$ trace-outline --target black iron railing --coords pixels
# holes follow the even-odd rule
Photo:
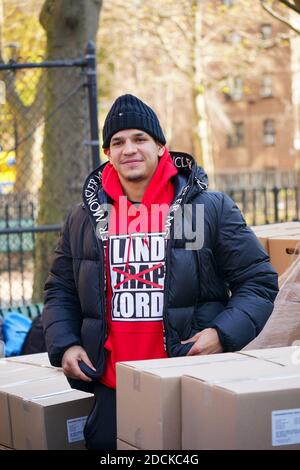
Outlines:
[[[240,209],[243,213],[246,220],[249,225],[259,225],[271,223],[277,223],[287,221],[299,220],[299,188],[295,186],[296,187],[290,187],[280,188],[276,187],[269,189],[264,188],[260,189],[240,190],[228,190],[227,193],[237,204]]]

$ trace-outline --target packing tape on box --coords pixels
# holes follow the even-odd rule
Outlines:
[[[275,364],[280,366],[282,367],[286,367],[280,361],[281,357],[280,355],[272,357],[261,357],[253,356],[250,354],[242,353],[249,358],[253,359],[257,359],[262,360],[265,362]]]
[[[71,389],[65,389],[63,390],[50,393],[41,395],[37,395],[32,397],[27,401],[36,401],[49,398],[55,396],[67,393],[73,392],[77,391],[76,390],[69,388]]]
[[[55,367],[50,364],[41,364],[34,362],[24,360],[22,362],[18,360],[8,359],[10,360],[6,362],[10,364],[12,363],[17,364],[24,364],[34,366],[34,367],[49,368],[53,370],[58,370],[62,371],[62,368],[58,367]]]
[[[141,390],[141,382],[140,375],[141,375],[139,370],[134,370],[133,373],[133,389],[136,391],[140,392]]]
[[[26,366],[22,367],[16,367],[16,369],[13,369],[13,368],[9,370],[10,374],[12,372],[18,373],[25,370],[28,370],[28,367],[24,367]],[[0,372],[4,372],[2,371],[1,370],[1,365],[0,367]],[[5,372],[7,372],[6,370]],[[11,366],[11,363],[10,364]]]
[[[12,382],[0,386],[1,389],[5,389],[19,385],[25,384],[33,382],[39,382],[43,380],[47,380],[48,379],[53,378],[53,374],[49,375],[51,376],[41,377],[43,378],[37,378],[25,379],[21,381]]]
[[[136,371],[149,372],[154,369],[154,370],[158,369],[167,368],[169,369],[181,367],[188,367],[197,365],[205,365],[216,364],[220,363],[229,362],[229,359],[225,359],[220,359],[216,361],[211,361],[209,358],[207,361],[193,362],[190,365],[186,363],[182,364],[177,364],[179,363],[173,364],[175,365],[169,363],[169,361],[167,365],[157,365],[157,363],[154,365],[147,365],[146,369],[141,367],[140,369],[136,369]],[[249,360],[249,358],[254,359],[261,359],[254,356],[249,356],[241,352],[240,357],[236,358],[231,358],[230,361],[238,362],[245,361]],[[202,357],[204,356],[200,356],[198,357]],[[174,361],[175,363],[175,359],[174,357]]]
[[[202,389],[202,394],[201,401],[203,401],[203,404],[206,406],[210,405],[210,404],[212,400],[212,395],[209,389],[205,387],[203,388]]]
[[[280,380],[285,379],[283,380],[294,378],[300,378],[300,370],[298,373],[289,375],[285,375],[263,376],[255,377],[229,378],[225,378],[217,380],[214,379],[210,380],[205,380],[205,382],[210,383],[208,384],[214,385],[230,383],[242,383],[246,382],[265,381]]]

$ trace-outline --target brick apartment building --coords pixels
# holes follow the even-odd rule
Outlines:
[[[300,65],[300,37],[288,38],[290,32],[289,28],[273,18],[261,9],[259,14],[253,16],[253,24],[261,41],[261,50],[256,56],[252,70],[247,74],[234,73],[228,77],[228,92],[223,97],[226,113],[230,118],[232,125],[231,132],[213,132],[213,142],[215,170],[220,179],[232,180],[230,186],[237,186],[240,181],[241,186],[262,186],[266,184],[282,186],[295,184],[299,167],[300,153],[299,125]],[[233,31],[232,40],[237,42],[242,40],[239,34],[239,25],[237,25],[237,32]],[[228,0],[223,3],[229,4],[234,2]]]
[[[230,72],[226,79],[226,93],[217,90],[218,100],[232,124],[231,130],[212,121],[213,158],[215,173],[215,186],[222,190],[229,188],[274,187],[294,186],[299,180],[297,172],[300,166],[300,38],[281,22],[275,19],[262,9],[259,1],[252,2],[249,22],[239,18],[235,23],[229,18],[230,6],[237,4],[238,0],[213,0],[217,4],[223,3],[228,9],[228,16],[221,20],[216,13],[215,19],[216,24],[211,27],[220,27],[220,21],[225,21],[232,26],[231,31],[224,36],[217,36],[212,43],[210,54],[215,57],[215,62],[210,63],[211,67],[219,68],[220,76],[224,76],[222,51],[225,43],[235,45],[244,40],[249,32],[250,43],[244,50],[244,54],[255,56],[248,69],[236,63],[232,66],[230,60],[225,64]],[[191,94],[189,84],[183,80],[180,91],[176,93],[176,112],[173,118],[173,134],[168,141],[171,149],[194,153],[191,138],[191,103],[188,98]],[[244,14],[249,16],[249,6],[246,5]],[[255,43],[252,50],[251,37]],[[161,114],[163,124],[165,116]]]

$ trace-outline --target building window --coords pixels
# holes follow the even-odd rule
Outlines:
[[[241,77],[237,76],[235,77],[229,77],[227,81],[227,88],[228,86],[227,97],[230,99],[234,101],[240,101],[243,97],[243,80]]]
[[[272,119],[265,119],[263,123],[263,142],[265,146],[274,146],[276,141],[275,125],[275,121]]]
[[[263,40],[267,40],[271,38],[272,34],[272,28],[271,24],[262,24],[261,27],[260,32],[261,30],[261,36]]]
[[[261,97],[265,98],[274,96],[273,95],[273,77],[270,75],[265,75],[262,80],[260,92]]]
[[[241,35],[238,32],[234,31],[231,34],[231,43],[234,45],[240,44],[240,43],[242,39]]]
[[[234,147],[243,146],[244,144],[244,123],[242,122],[236,122],[238,123],[233,123],[233,133],[229,135],[228,134],[227,147],[231,148]]]

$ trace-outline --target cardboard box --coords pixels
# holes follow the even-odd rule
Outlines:
[[[49,368],[44,369],[26,364],[15,363],[2,359],[0,362],[0,408],[1,412],[0,427],[0,443],[8,447],[13,447],[11,423],[8,399],[8,395],[13,387],[18,386],[22,386],[27,383],[34,382],[49,377],[56,377],[57,375],[61,375],[61,372]]]
[[[267,224],[252,226],[251,227],[253,231],[258,232],[265,230],[273,230],[274,232],[278,230],[278,229],[283,230],[295,230],[299,229],[300,231],[300,222],[298,221],[290,221],[288,222],[283,222],[271,224]]]
[[[242,450],[247,449],[300,449],[300,374],[299,367],[283,367],[274,372],[265,374],[260,369],[254,377],[241,379],[238,375],[234,378],[222,380],[215,380],[202,374],[199,368],[194,374],[182,377],[182,410],[183,420],[182,427],[183,449],[211,449],[215,450],[226,449]]]
[[[76,390],[70,388],[66,378],[62,373],[57,372],[57,375],[41,380],[11,387],[8,397],[14,448],[19,449],[49,450],[54,449],[85,449],[83,430],[86,419],[90,412],[94,400],[93,395]]]
[[[36,380],[39,378],[55,375],[62,372],[54,368],[42,368],[26,364],[8,363],[10,362],[2,363],[0,361],[0,388],[3,386],[8,386],[13,383],[21,383],[26,382],[30,380]]]
[[[300,222],[284,222],[286,223],[269,224],[265,225],[253,226],[251,227],[254,232],[259,240],[266,251],[270,254],[269,240],[275,237],[282,237],[284,238],[290,236],[300,236]]]
[[[16,375],[18,371],[22,371],[26,369],[28,366],[23,364],[17,363],[13,363],[9,361],[5,358],[1,358],[0,361],[0,380],[4,380],[7,375],[14,374]]]
[[[126,442],[119,439],[117,439],[117,450],[141,450],[133,446]]]
[[[198,356],[146,361],[125,362],[117,364],[117,437],[135,447],[142,449],[181,449],[181,379],[183,375],[198,369],[210,377],[226,377],[231,376],[233,370],[237,369],[240,375],[248,377],[252,367],[255,371],[259,367],[264,372],[281,369],[282,366],[239,354],[228,353],[205,356]]]
[[[15,356],[7,358],[7,361],[17,363],[22,363],[26,364],[39,366],[43,367],[47,367],[55,369],[50,363],[48,355],[48,353],[35,353],[37,354],[23,355],[19,356]]]
[[[254,357],[275,363],[285,366],[291,366],[295,365],[300,364],[300,346],[289,346],[287,347],[274,348],[264,349],[260,349],[240,351],[240,353],[251,357]]]
[[[279,275],[283,274],[290,266],[295,259],[299,256],[300,250],[300,235],[288,235],[284,236],[279,236],[268,239],[269,248],[269,252],[270,258],[271,263]]]

